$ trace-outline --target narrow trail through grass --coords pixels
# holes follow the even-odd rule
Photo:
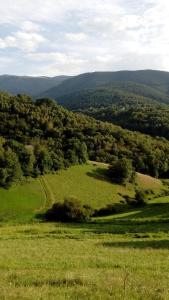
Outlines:
[[[37,179],[37,180],[39,183],[41,190],[41,191],[44,196],[44,202],[39,208],[35,209],[35,213],[39,213],[45,210],[47,206],[48,201],[47,196],[46,189],[45,191],[44,187],[43,183],[42,183],[40,178]]]
[[[53,193],[52,190],[49,185],[47,180],[43,175],[39,180],[42,188],[45,195],[46,201],[45,208],[48,208],[52,206],[52,203],[53,205],[56,201]]]

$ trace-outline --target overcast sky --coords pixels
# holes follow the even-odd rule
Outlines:
[[[0,0],[0,74],[35,75],[41,75],[52,76],[64,74],[68,75],[94,71],[107,71],[145,69],[159,69],[169,71],[169,2],[165,0],[72,0]]]

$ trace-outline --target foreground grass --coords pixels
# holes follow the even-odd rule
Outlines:
[[[93,219],[90,223],[82,224],[40,223],[20,225],[12,225],[1,222],[0,231],[0,299],[19,300],[25,299],[30,300],[44,299],[55,300],[65,300],[69,299],[74,300],[103,300],[117,299],[122,300],[165,300],[169,299],[169,218],[169,197],[164,197],[151,201],[145,208],[134,209],[127,212],[107,217],[97,218]]]
[[[103,178],[103,172],[107,166],[92,163],[88,165],[72,167],[67,171],[61,171],[55,175],[49,175],[13,188],[8,191],[0,189],[0,299],[9,300],[47,300],[68,300],[84,300],[107,300],[111,299],[120,300],[169,300],[169,201],[169,197],[162,197],[151,200],[146,207],[131,209],[125,213],[99,218],[94,218],[91,223],[83,224],[40,223],[34,219],[35,214],[41,212],[56,200],[62,201],[65,196],[75,196],[85,203],[89,203],[94,207],[102,207],[108,203],[117,202],[121,199],[119,193],[133,195],[134,187],[130,185],[127,188],[112,184]],[[138,174],[137,184],[144,188],[152,188],[158,194],[162,186],[161,182]]]
[[[146,229],[145,224],[128,222],[125,226],[119,219],[118,223],[88,224],[81,225],[42,224],[11,226],[3,225],[0,229],[0,299],[28,299],[32,300],[43,299],[55,299],[59,300],[68,299],[85,299],[89,300],[102,299],[142,299],[146,300],[151,299],[169,299],[169,289],[168,285],[169,275],[169,231],[168,224],[153,223],[149,224]]]

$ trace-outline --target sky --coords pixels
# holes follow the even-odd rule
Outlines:
[[[165,0],[70,0],[0,0],[0,74],[8,74],[42,76],[74,75],[86,72],[103,71],[133,70],[140,69],[153,69],[169,71],[169,2]]]

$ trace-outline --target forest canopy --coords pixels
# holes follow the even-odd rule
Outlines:
[[[163,138],[153,138],[147,135],[126,130],[112,124],[99,121],[81,114],[70,112],[62,107],[57,105],[55,101],[48,99],[41,99],[34,101],[29,97],[25,95],[12,96],[5,93],[0,93],[0,100],[0,185],[4,187],[8,187],[14,182],[18,182],[25,176],[36,176],[50,172],[54,172],[62,168],[67,168],[71,165],[84,163],[89,159],[104,162],[111,163],[115,157],[120,159],[124,158],[130,160],[136,171],[158,177],[167,177],[169,174],[169,142]]]

